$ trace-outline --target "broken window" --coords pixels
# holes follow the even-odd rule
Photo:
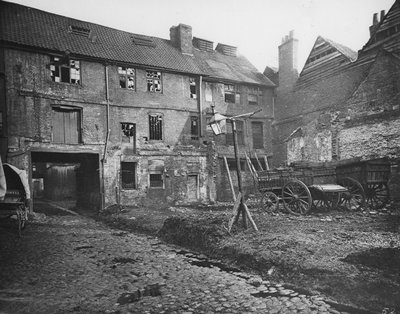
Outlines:
[[[118,67],[119,81],[120,88],[124,88],[128,89],[135,90],[135,69],[133,68]]]
[[[190,89],[190,98],[196,99],[197,98],[196,89],[196,79],[192,77],[190,79],[189,77]]]
[[[237,86],[230,84],[224,84],[224,92],[225,102],[230,103],[239,103],[240,105],[240,94],[238,91],[238,90]]]
[[[163,119],[162,115],[155,114],[151,114],[150,116],[149,114],[149,139],[152,140],[162,140],[162,136],[163,132],[162,127],[163,129],[162,121],[163,123]]]
[[[235,122],[236,124],[236,131],[237,135],[238,145],[244,145],[244,123],[245,122],[236,120]],[[229,145],[234,145],[233,140],[233,134],[232,125],[231,123],[227,123],[226,126],[227,133],[226,134],[226,144]]]
[[[159,93],[163,92],[162,91],[162,81],[161,72],[155,71],[146,71],[147,85],[147,91]]]
[[[61,106],[54,106],[52,109],[52,140],[54,143],[77,144],[81,142],[81,110],[73,107]]]
[[[136,189],[136,162],[121,162],[121,185],[122,189]]]
[[[57,82],[64,82],[74,84],[80,84],[80,61],[62,58],[53,56],[51,59],[51,63],[50,68],[52,81]]]
[[[122,124],[121,122],[121,127],[123,135],[122,136],[122,143],[128,143],[132,144],[132,148],[134,153],[136,152],[136,124],[123,122]]]
[[[251,122],[252,134],[253,143],[253,147],[254,149],[258,148],[262,148],[264,147],[263,138],[263,123],[261,122]]]
[[[199,134],[198,117],[196,116],[192,116],[191,119],[191,138],[192,140],[196,140],[199,139]]]
[[[149,160],[149,184],[150,188],[164,188],[164,161],[162,160]]]

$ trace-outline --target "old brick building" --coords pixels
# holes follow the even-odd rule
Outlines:
[[[261,73],[243,56],[238,55],[235,47],[218,43],[215,49],[212,42],[194,37],[190,26],[181,24],[170,28],[170,40],[130,33],[6,2],[0,2],[0,130],[2,159],[28,171],[34,197],[55,200],[71,199],[82,205],[97,207],[117,203],[133,205],[149,201],[180,204],[196,202],[208,202],[227,197],[226,175],[222,157],[233,158],[232,133],[214,138],[207,125],[214,106],[217,111],[228,116],[263,109],[249,119],[238,122],[240,154],[252,150],[265,157],[271,151],[270,128],[275,85]]]
[[[292,33],[284,38],[279,48],[279,82],[273,129],[274,165],[288,164],[292,162],[305,160],[318,162],[356,158],[367,159],[390,157],[395,164],[400,155],[400,2],[396,0],[387,14],[382,11],[378,22],[378,14],[374,14],[373,23],[370,29],[370,39],[357,53],[348,48],[320,36],[317,39],[300,74],[297,71],[297,41]],[[272,79],[270,69],[264,73]]]

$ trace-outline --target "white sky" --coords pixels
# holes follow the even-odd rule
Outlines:
[[[318,35],[322,36],[344,45],[356,51],[362,48],[369,38],[369,27],[372,22],[373,13],[378,13],[379,19],[381,9],[387,12],[396,0],[206,0],[68,0],[7,0],[17,3],[54,13],[111,27],[130,32],[169,39],[169,28],[180,23],[192,25],[192,35],[197,37],[238,47],[238,51],[243,55],[262,72],[266,65],[278,67],[278,48],[282,38],[291,30],[295,30],[295,36],[299,41],[299,70],[301,70],[312,47]]]

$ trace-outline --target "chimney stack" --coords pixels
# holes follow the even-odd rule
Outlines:
[[[380,22],[382,22],[385,16],[385,10],[381,10],[380,15]]]
[[[298,78],[298,66],[297,62],[298,58],[298,39],[294,39],[294,32],[293,30],[281,40],[282,42],[278,49],[279,49],[279,85],[278,89],[282,92],[288,92],[292,90]]]
[[[373,15],[373,19],[372,24],[369,28],[370,34],[371,37],[375,32],[375,31],[377,28],[379,24],[378,17],[378,13],[374,13]],[[381,21],[382,19],[382,10],[381,12]],[[384,16],[384,13],[383,14]]]
[[[192,30],[191,26],[183,24],[179,24],[178,26],[172,26],[170,29],[170,38],[171,42],[176,48],[180,49],[183,54],[193,55],[192,34]]]

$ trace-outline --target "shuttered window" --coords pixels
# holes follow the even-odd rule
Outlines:
[[[75,108],[59,107],[53,107],[52,116],[52,141],[55,143],[76,144],[80,143],[81,139],[81,135],[80,110]]]
[[[251,124],[252,134],[253,144],[253,148],[264,148],[263,129],[263,123],[261,122],[252,122]]]

